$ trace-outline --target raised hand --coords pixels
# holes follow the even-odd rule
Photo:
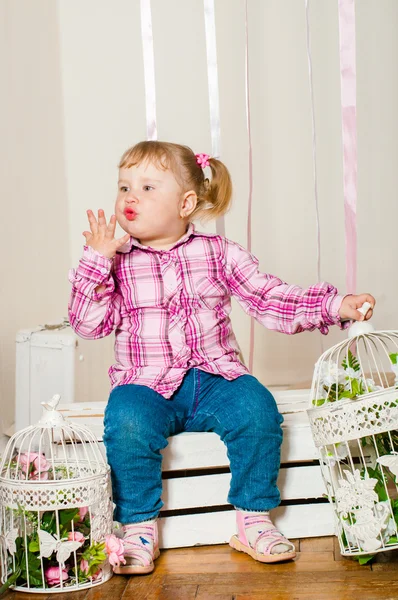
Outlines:
[[[339,313],[341,320],[349,320],[349,319],[357,321],[369,320],[373,314],[373,310],[375,303],[375,299],[372,295],[368,294],[361,294],[357,295],[349,295],[344,298],[340,308]],[[364,317],[358,310],[365,302],[369,302],[371,306]]]
[[[86,240],[86,244],[107,258],[113,258],[119,248],[125,244],[130,238],[129,234],[124,235],[123,238],[115,239],[116,217],[112,215],[108,224],[106,222],[104,211],[101,209],[98,210],[98,222],[92,210],[87,210],[88,219],[91,231],[84,231],[83,234]]]

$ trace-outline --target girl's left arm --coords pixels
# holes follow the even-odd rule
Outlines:
[[[351,323],[340,309],[344,300],[346,305],[348,297],[340,295],[334,286],[326,282],[322,282],[305,289],[298,286],[289,284],[270,274],[261,273],[258,268],[258,259],[237,243],[225,239],[225,268],[227,280],[231,293],[238,301],[247,313],[269,329],[288,334],[292,334],[319,329],[323,334],[327,334],[331,325],[336,325],[343,329],[347,328]],[[354,313],[350,314],[350,318],[355,319]],[[351,298],[359,298],[358,295]]]

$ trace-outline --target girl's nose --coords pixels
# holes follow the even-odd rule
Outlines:
[[[129,203],[134,203],[138,202],[138,199],[136,195],[130,192],[130,193],[126,199],[126,202]]]

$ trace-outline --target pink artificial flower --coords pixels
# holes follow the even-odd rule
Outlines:
[[[58,566],[49,566],[44,572],[46,581],[50,586],[60,584],[60,576],[63,582],[69,578],[66,567],[62,569]]]
[[[86,506],[84,507],[79,507],[79,521],[84,521],[86,515],[88,511],[88,507]]]
[[[32,471],[29,477],[30,480],[39,480],[43,481],[44,480],[48,480],[49,476],[49,473],[46,471],[42,471],[39,473],[40,472],[33,470],[35,471]]]
[[[82,559],[80,563],[80,569],[82,573],[87,574],[89,569],[89,565],[87,560],[83,559]]]
[[[96,572],[92,574],[92,578],[94,582],[96,580],[101,577],[102,577],[102,570],[100,567]]]
[[[40,454],[35,452],[25,452],[20,455],[19,459],[19,463],[21,467],[23,473],[29,473],[29,479],[36,479],[44,480],[48,479],[48,471],[50,466],[45,457],[44,454]]]
[[[105,537],[105,549],[109,559],[109,563],[113,566],[119,566],[121,562],[122,564],[126,564],[126,561],[124,557],[124,545],[122,539],[118,538],[113,534],[110,534]]]
[[[74,532],[69,532],[68,535],[68,541],[74,541],[82,543],[85,541],[85,537],[84,536],[81,532],[76,531]]]

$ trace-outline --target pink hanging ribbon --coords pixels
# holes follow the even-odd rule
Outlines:
[[[208,84],[209,102],[210,122],[212,149],[212,156],[216,158],[220,157],[221,135],[219,98],[218,71],[216,37],[215,11],[214,0],[204,0],[204,12],[207,62]],[[219,235],[225,236],[225,221],[223,216],[216,219],[216,230]]]
[[[145,86],[146,110],[147,140],[157,140],[156,109],[155,78],[152,24],[151,9],[150,0],[141,0],[140,9],[141,7],[141,28],[143,51],[144,74]]]
[[[247,220],[247,248],[251,253],[252,247],[252,203],[253,181],[252,141],[251,137],[250,98],[249,73],[249,59],[248,36],[248,5],[247,0],[245,0],[245,86],[246,108],[246,120],[248,140],[248,157],[249,179],[248,211]],[[250,323],[249,358],[249,366],[248,366],[250,373],[253,373],[254,347],[254,318],[251,316]]]
[[[340,54],[341,100],[342,120],[343,170],[345,219],[346,263],[346,293],[355,293],[356,289],[357,267],[357,227],[356,216],[357,194],[357,137],[356,114],[356,64],[355,43],[356,39],[355,30],[355,0],[339,0],[338,6]]]

